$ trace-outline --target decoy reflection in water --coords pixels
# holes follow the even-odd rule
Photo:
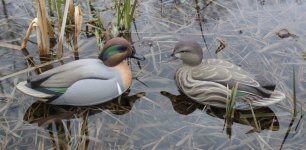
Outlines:
[[[253,109],[257,123],[254,120],[251,110],[236,110],[233,117],[233,122],[254,127],[259,126],[261,130],[267,129],[270,130],[275,131],[279,130],[279,123],[277,118],[274,112],[268,107],[261,107],[257,109]],[[197,102],[191,99],[182,93],[179,94],[181,95],[174,95],[170,93],[165,91],[161,91],[161,94],[168,98],[171,102],[174,110],[180,114],[185,115],[191,114],[192,113],[196,110],[205,110],[208,115],[219,118],[224,119],[226,110],[223,108],[216,107],[208,105],[204,105]],[[252,132],[256,130],[252,130],[248,132]]]
[[[114,114],[119,115],[123,115],[129,112],[132,108],[134,103],[140,98],[146,94],[143,92],[128,97],[129,90],[123,94],[119,97],[105,103],[93,106],[71,106],[51,105],[47,103],[43,102],[36,102],[29,107],[24,116],[24,120],[28,122],[33,124],[37,123],[39,126],[44,126],[48,131],[50,138],[44,137],[43,140],[50,139],[53,149],[70,149],[73,147],[84,149],[88,149],[90,140],[88,137],[90,136],[90,128],[88,124],[88,117],[97,113],[107,110]],[[124,125],[115,125],[107,123],[103,123],[103,131],[109,131],[104,134],[110,134],[114,132],[114,128],[122,129]],[[75,118],[80,118],[80,121],[71,121]]]
[[[25,94],[42,99],[47,99],[49,104],[60,105],[83,106],[95,105],[102,103],[117,97],[126,91],[130,86],[132,82],[132,73],[128,63],[124,60],[127,58],[135,58],[139,60],[144,60],[144,57],[136,54],[131,45],[126,39],[117,37],[106,42],[98,58],[100,59],[80,59],[49,70],[39,75],[35,76],[29,77],[27,81],[20,82],[16,87]]]
[[[250,109],[250,104],[254,107],[264,107],[279,102],[285,98],[285,96],[282,92],[275,90],[275,85],[273,84],[262,83],[249,73],[238,66],[227,61],[219,59],[203,59],[203,52],[201,47],[196,41],[180,41],[175,46],[172,55],[174,57],[182,60],[182,64],[177,69],[175,77],[176,83],[179,89],[190,98],[202,104],[207,104],[219,107],[225,108],[228,100],[231,94],[231,89],[239,82],[236,97],[235,109]]]
[[[107,110],[116,115],[123,115],[129,113],[132,108],[134,103],[143,96],[146,94],[143,92],[138,93],[134,95],[128,96],[129,92],[129,90],[128,90],[119,97],[101,104],[92,106],[73,106],[57,105],[53,105],[43,102],[39,102],[39,101],[34,103],[29,107],[24,116],[24,120],[30,123],[36,123],[40,126],[41,125],[48,124],[54,122],[61,122],[62,119],[70,119],[82,117],[82,116],[85,112],[89,114],[87,115],[92,115]]]

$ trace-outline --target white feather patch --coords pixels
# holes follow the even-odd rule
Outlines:
[[[118,82],[116,82],[118,93],[120,95],[123,93],[121,88]]]

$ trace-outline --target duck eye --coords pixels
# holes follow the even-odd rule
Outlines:
[[[118,45],[117,50],[119,53],[125,52],[127,49],[127,47],[122,45]]]
[[[189,51],[186,50],[182,50],[184,51],[180,51],[180,53],[187,53]]]

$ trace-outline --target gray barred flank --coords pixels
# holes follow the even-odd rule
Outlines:
[[[245,71],[241,69],[237,66],[225,61],[218,60],[208,60],[206,65],[204,60],[201,65],[196,67],[192,67],[185,65],[179,67],[176,72],[176,83],[179,89],[186,95],[192,99],[202,104],[207,104],[216,106],[224,108],[231,94],[231,89],[229,88],[237,82],[241,82],[240,85],[246,90],[245,95],[236,97],[236,108],[243,109],[250,109],[250,104],[256,106],[262,106],[271,104],[281,100],[284,96],[279,94],[270,98],[264,98],[261,96],[254,93],[249,93],[253,91],[247,91],[255,87],[260,87],[259,83],[251,76]],[[216,62],[218,62],[217,64],[211,65]]]

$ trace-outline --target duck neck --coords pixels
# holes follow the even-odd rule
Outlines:
[[[202,62],[200,63],[207,64],[208,63],[208,59],[202,59]]]
[[[201,63],[202,62],[196,63],[187,63],[183,62],[183,65],[186,66],[191,67],[191,68],[199,66]]]
[[[122,61],[122,62],[115,66],[113,67],[120,72],[121,76],[124,86],[125,90],[129,88],[132,82],[132,73],[130,68],[127,62],[126,61]]]

